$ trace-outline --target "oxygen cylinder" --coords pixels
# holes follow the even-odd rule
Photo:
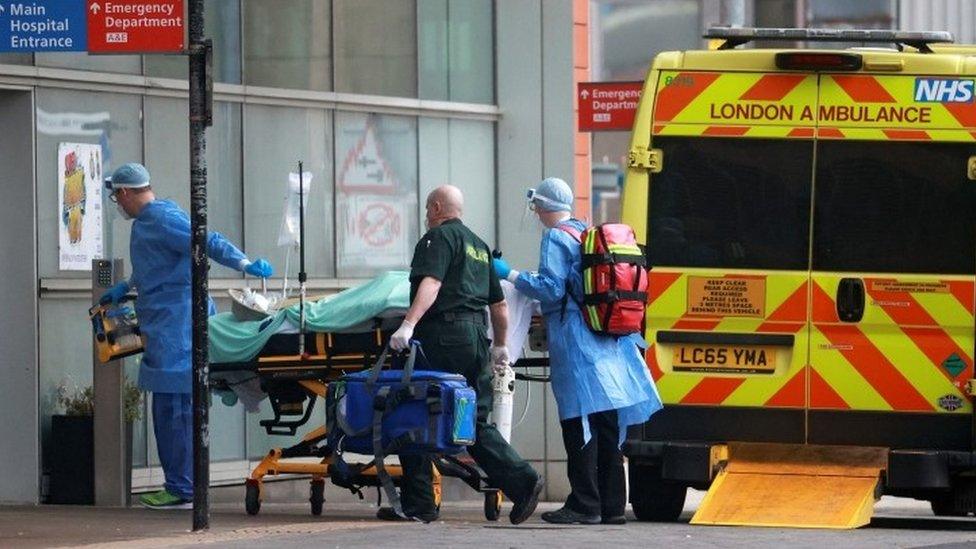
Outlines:
[[[515,372],[510,366],[506,365],[503,370],[496,366],[494,371],[492,384],[493,392],[492,423],[506,441],[510,442],[512,424]]]

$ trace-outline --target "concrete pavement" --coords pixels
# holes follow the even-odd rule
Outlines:
[[[440,521],[429,525],[414,523],[385,523],[372,518],[376,506],[368,502],[327,504],[322,518],[309,516],[307,503],[264,504],[258,517],[246,516],[240,503],[220,503],[214,506],[211,531],[197,535],[190,532],[190,511],[155,511],[138,508],[108,509],[68,506],[0,507],[0,548],[82,546],[140,548],[208,546],[280,549],[305,546],[346,547],[368,546],[430,549],[432,545],[460,548],[476,539],[480,546],[557,548],[605,546],[755,547],[759,546],[822,547],[976,547],[976,519],[940,519],[932,516],[927,503],[886,497],[879,503],[871,526],[853,531],[795,530],[781,529],[701,527],[686,524],[701,498],[701,492],[690,492],[682,522],[670,524],[632,522],[624,526],[558,527],[543,523],[537,516],[519,527],[511,526],[506,519],[492,524],[483,519],[480,502],[446,502]],[[541,504],[540,511],[555,509],[557,504]]]

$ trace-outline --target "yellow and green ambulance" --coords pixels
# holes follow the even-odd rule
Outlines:
[[[623,219],[646,245],[651,267],[646,337],[648,365],[667,406],[627,440],[632,505],[638,519],[673,520],[680,514],[687,487],[711,488],[693,521],[701,523],[852,527],[868,522],[874,500],[884,494],[926,499],[938,515],[964,515],[976,512],[976,433],[970,384],[973,377],[976,246],[976,47],[952,46],[949,33],[796,29],[712,28],[705,37],[722,42],[716,50],[661,53],[648,71],[633,129],[623,197]],[[796,49],[794,44],[825,40],[839,49]],[[742,46],[760,43],[782,49]]]

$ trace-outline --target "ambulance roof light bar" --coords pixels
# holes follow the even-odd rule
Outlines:
[[[929,43],[954,43],[952,33],[945,31],[901,31],[866,29],[818,29],[796,28],[763,28],[715,26],[707,29],[703,38],[726,40],[718,49],[732,49],[739,45],[758,40],[779,41],[808,41],[870,43],[893,43],[900,49],[905,45],[913,47],[923,53],[932,53]]]

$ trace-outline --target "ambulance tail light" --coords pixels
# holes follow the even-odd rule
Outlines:
[[[862,56],[854,53],[826,53],[804,52],[788,52],[775,54],[775,62],[777,67],[784,70],[827,71],[856,71],[861,69],[863,65]]]

